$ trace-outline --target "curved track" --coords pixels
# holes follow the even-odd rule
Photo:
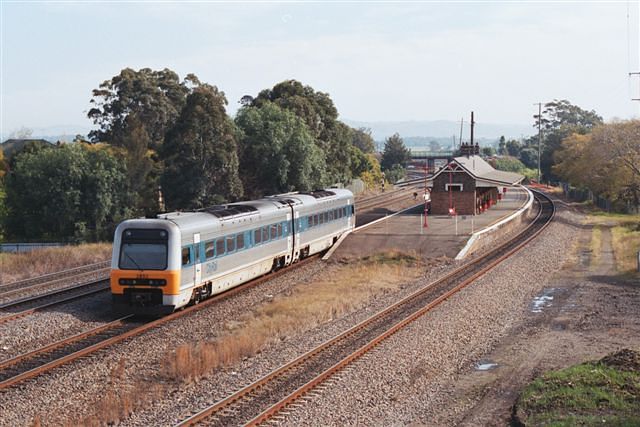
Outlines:
[[[535,193],[540,207],[536,219],[518,236],[481,257],[466,264],[439,280],[428,285],[404,299],[364,321],[333,339],[328,341],[264,377],[178,424],[184,426],[197,424],[214,425],[258,425],[276,416],[279,412],[378,345],[378,344],[432,309],[517,252],[539,234],[551,221],[555,214],[555,208],[551,200],[542,194]]]

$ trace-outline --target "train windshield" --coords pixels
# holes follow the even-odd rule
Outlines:
[[[120,269],[131,270],[163,270],[167,268],[167,264],[168,240],[166,231],[162,230],[132,230],[128,229],[124,231],[121,246],[119,264]]]

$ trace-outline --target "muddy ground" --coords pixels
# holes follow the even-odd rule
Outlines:
[[[496,363],[497,367],[487,370],[470,370],[459,378],[448,390],[452,404],[442,408],[440,420],[456,420],[454,425],[477,426],[502,426],[510,424],[513,407],[523,387],[542,372],[566,367],[585,361],[599,359],[611,352],[624,348],[640,350],[640,282],[618,275],[615,269],[614,255],[611,246],[611,231],[603,227],[600,256],[594,256],[589,249],[592,230],[590,226],[582,226],[577,246],[569,261],[562,270],[558,271],[539,299],[532,304],[530,315],[497,346],[486,358],[486,363]]]

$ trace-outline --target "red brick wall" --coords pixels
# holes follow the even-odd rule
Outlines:
[[[451,192],[453,204],[458,215],[473,215],[475,210],[475,180],[465,172],[455,172],[451,174],[451,179],[449,172],[444,172],[435,178],[431,193],[431,213],[435,215],[447,215],[449,210],[449,191],[445,191],[445,185],[451,182],[455,184],[463,184],[463,192],[455,191]]]

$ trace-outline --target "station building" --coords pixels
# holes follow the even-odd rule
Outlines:
[[[471,149],[472,154],[454,158],[445,166],[437,171],[426,184],[431,187],[431,215],[438,215],[477,215],[488,209],[500,200],[509,187],[523,182],[524,176],[516,173],[496,170],[476,153]]]

